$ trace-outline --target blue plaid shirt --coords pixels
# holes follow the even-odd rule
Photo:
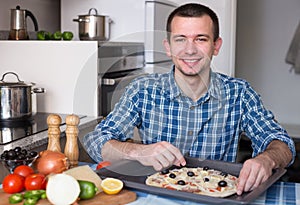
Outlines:
[[[113,139],[124,141],[133,137],[134,126],[138,128],[141,139],[144,144],[148,144],[163,141],[168,141],[180,149],[183,154],[189,154],[190,156],[205,159],[221,160],[234,162],[236,159],[240,135],[243,131],[252,141],[253,157],[264,151],[270,142],[275,139],[281,140],[287,144],[295,157],[295,148],[293,142],[282,127],[275,121],[272,113],[264,108],[259,95],[252,89],[248,83],[240,79],[233,78],[217,73],[211,72],[210,84],[207,93],[196,102],[194,102],[182,92],[175,82],[173,69],[171,72],[162,74],[153,74],[136,79],[127,87],[125,92],[111,113],[97,126],[95,130],[84,137],[84,146],[91,157],[97,162],[102,161],[101,150],[102,146],[109,140]]]

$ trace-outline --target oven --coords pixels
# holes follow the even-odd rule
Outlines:
[[[98,91],[98,112],[99,116],[107,116],[111,112],[125,90],[125,87],[134,79],[140,76],[148,74],[145,70],[144,43],[126,42],[106,42],[104,43],[99,43],[98,54],[99,65],[98,68],[98,80],[99,84]]]

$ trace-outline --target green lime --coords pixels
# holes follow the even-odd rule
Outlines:
[[[79,180],[78,181],[78,182],[80,186],[80,193],[79,198],[83,200],[85,199],[89,199],[93,198],[96,194],[96,193],[98,190],[94,183],[89,181]]]
[[[40,31],[38,31],[37,34],[37,39],[40,40],[50,40],[51,34],[49,32],[42,30]]]
[[[62,39],[62,35],[61,31],[57,31],[51,35],[51,39],[54,40],[61,40]]]
[[[65,33],[64,31],[62,35],[63,39],[64,40],[72,40],[73,38],[73,33],[69,31],[65,31]]]

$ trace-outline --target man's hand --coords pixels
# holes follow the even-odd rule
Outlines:
[[[259,158],[259,155],[258,157],[250,159],[244,162],[243,166],[240,172],[238,185],[237,190],[237,194],[240,195],[244,192],[250,191],[257,187],[263,182],[267,180],[272,174],[272,167],[273,167],[270,163],[263,159],[263,157]]]
[[[280,167],[283,168],[287,166],[292,159],[292,153],[289,148],[285,143],[278,140],[275,140],[270,143],[265,151],[254,158],[248,160],[244,162],[243,166],[240,172],[238,185],[237,190],[237,194],[240,195],[244,192],[250,191],[257,187],[262,183],[268,179],[272,174],[272,170]]]
[[[181,165],[185,166],[186,162],[184,158],[179,149],[167,142],[163,141],[157,143],[148,145],[144,145],[138,149],[135,155],[136,160],[137,160],[144,165],[149,166],[153,166],[155,170],[161,170],[164,168],[170,167],[171,165],[175,165],[179,166]]]
[[[111,140],[104,144],[102,149],[102,153],[103,159],[109,161],[113,162],[114,161],[118,161],[123,159],[136,160],[142,164],[146,166],[152,166],[156,170],[161,170],[164,168],[170,167],[171,165],[184,166],[186,162],[183,156],[178,148],[169,143],[164,141],[148,145],[140,144],[125,142],[120,142],[116,140]]]

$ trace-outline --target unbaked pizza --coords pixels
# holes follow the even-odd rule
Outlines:
[[[193,168],[183,167],[181,168],[177,168],[164,170],[156,173],[147,177],[146,182],[147,185],[169,189],[174,190],[189,192],[197,194],[218,197],[226,197],[235,194],[237,189],[237,177],[224,172],[206,167],[200,168],[202,167]]]

